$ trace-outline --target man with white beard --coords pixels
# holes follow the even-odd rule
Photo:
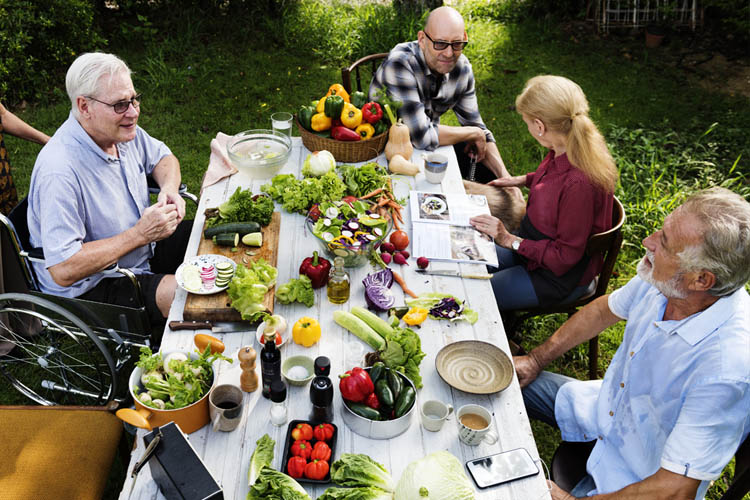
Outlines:
[[[527,355],[513,358],[529,415],[559,428],[564,441],[596,441],[587,464],[587,474],[569,494],[550,481],[553,500],[591,496],[597,499],[703,499],[711,480],[717,478],[750,431],[750,298],[744,287],[750,277],[750,203],[725,188],[714,188],[696,193],[666,218],[662,228],[642,241],[647,251],[637,268],[637,275],[624,287],[587,305],[562,325],[554,335]],[[622,341],[602,381],[581,381],[541,370],[550,362],[621,320],[627,320]]]

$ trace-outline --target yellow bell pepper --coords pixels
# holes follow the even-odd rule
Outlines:
[[[324,111],[325,101],[327,97],[328,96],[323,97],[317,101],[316,110],[317,113],[323,113]]]
[[[410,326],[419,325],[426,320],[428,314],[428,310],[424,308],[418,307],[413,307],[401,318],[405,323]]]
[[[350,103],[346,102],[342,110],[340,117],[342,124],[346,127],[352,129],[356,129],[362,122],[362,111]]]
[[[346,103],[350,103],[350,96],[341,84],[335,83],[330,86],[326,96],[327,97],[331,95],[338,95],[342,97]]]
[[[365,140],[369,139],[374,135],[375,129],[371,124],[367,123],[363,123],[356,127],[355,131],[361,136],[361,140]]]
[[[331,129],[332,125],[332,118],[326,116],[323,112],[319,112],[314,115],[311,120],[311,126],[314,131],[325,131]]]
[[[294,324],[292,332],[294,342],[304,346],[309,347],[318,342],[321,336],[321,327],[317,320],[309,317],[302,317]]]

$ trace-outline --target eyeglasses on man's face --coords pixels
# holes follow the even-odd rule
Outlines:
[[[452,42],[442,41],[437,41],[433,40],[427,32],[424,32],[425,36],[432,42],[433,48],[438,51],[445,50],[450,45],[454,51],[462,51],[469,41],[456,41]]]
[[[120,114],[124,114],[128,110],[131,103],[135,109],[139,109],[142,93],[140,93],[128,100],[119,101],[115,103],[109,103],[102,101],[90,96],[84,96],[87,98],[106,105],[112,107],[115,113]]]

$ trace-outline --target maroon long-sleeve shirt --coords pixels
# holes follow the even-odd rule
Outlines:
[[[527,268],[530,272],[540,267],[545,268],[560,276],[568,271],[583,258],[588,238],[593,234],[605,231],[612,227],[613,194],[595,185],[577,168],[570,164],[566,154],[555,157],[551,150],[535,171],[526,175],[526,185],[529,189],[527,208],[527,217],[534,227],[549,238],[540,240],[523,239],[518,253],[528,259]],[[599,256],[589,263],[578,285],[586,285],[599,273],[603,259]]]

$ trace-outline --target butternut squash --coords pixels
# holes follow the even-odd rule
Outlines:
[[[392,124],[389,130],[389,137],[385,149],[386,160],[390,161],[393,156],[397,154],[402,156],[407,161],[410,159],[413,152],[413,147],[410,141],[409,129],[403,122],[401,118],[397,120],[389,105],[385,104],[386,113]]]
[[[414,176],[420,171],[419,166],[408,161],[400,154],[394,154],[391,158],[388,164],[389,171],[392,173],[405,175]]]

